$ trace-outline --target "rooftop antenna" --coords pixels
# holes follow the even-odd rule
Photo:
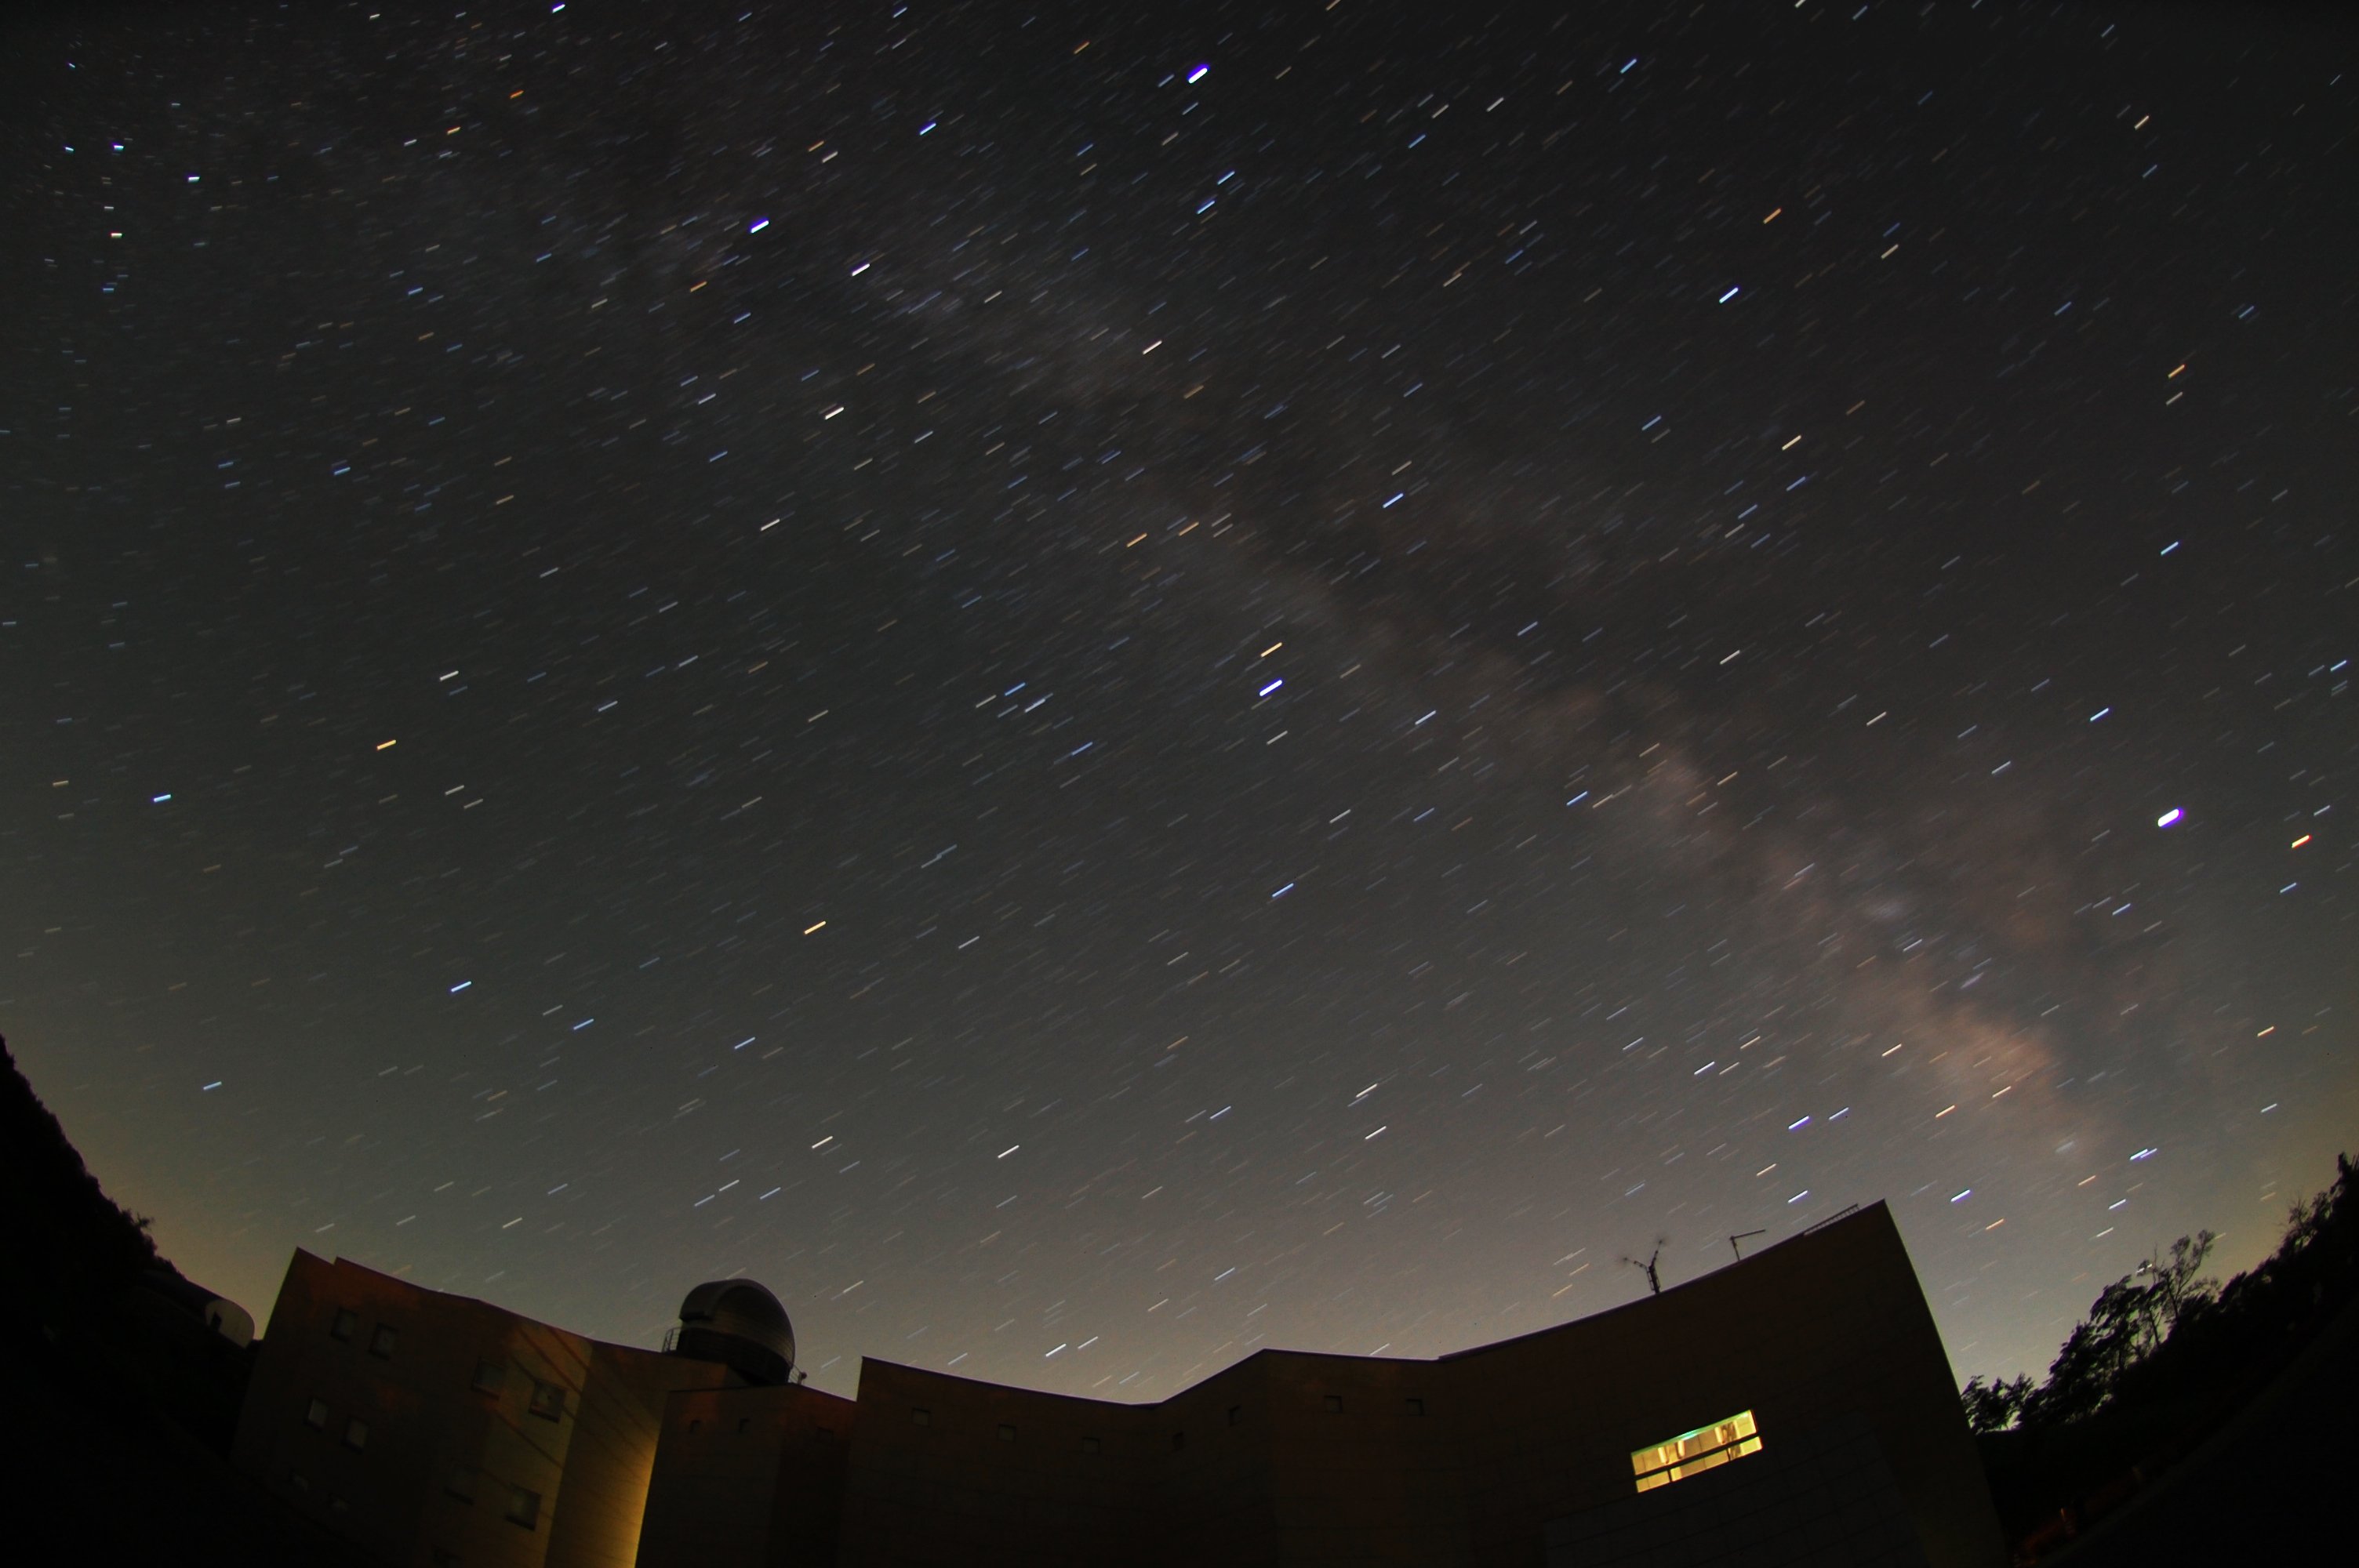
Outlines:
[[[1624,1263],[1642,1271],[1648,1280],[1651,1293],[1659,1295],[1661,1290],[1658,1266],[1660,1252],[1668,1238],[1658,1235],[1656,1238],[1653,1251],[1647,1259],[1642,1261],[1625,1255],[1620,1260]]]
[[[1766,1229],[1757,1229],[1730,1236],[1728,1239],[1737,1261],[1742,1261],[1742,1252],[1738,1244],[1744,1239],[1766,1234]]]

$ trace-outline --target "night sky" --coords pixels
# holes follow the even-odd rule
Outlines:
[[[1465,9],[1341,0],[1180,7],[571,5],[67,7],[5,39],[0,473],[0,1028],[100,1176],[189,1273],[266,1312],[291,1248],[340,1255],[601,1336],[652,1345],[694,1282],[743,1271],[788,1303],[816,1384],[848,1392],[863,1355],[1079,1394],[1158,1399],[1262,1346],[1430,1357],[1630,1302],[1658,1235],[1667,1285],[1862,1202],[1890,1201],[1960,1374],[2038,1370],[2100,1286],[2198,1226],[2247,1264],[2359,1130],[2353,772],[2359,763],[2359,46],[2331,11],[1905,3]]]

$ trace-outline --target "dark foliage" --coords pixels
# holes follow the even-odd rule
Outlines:
[[[100,1563],[169,1563],[193,1568],[222,1564],[377,1568],[373,1559],[302,1519],[229,1465],[227,1453],[250,1357],[140,1282],[150,1271],[173,1271],[158,1255],[147,1224],[111,1202],[0,1041],[0,1243],[10,1264],[10,1290],[0,1296],[0,1404],[32,1440],[22,1444],[9,1478],[81,1560]]]
[[[2198,1277],[2213,1238],[2209,1231],[2180,1239],[2168,1252],[2105,1288],[2063,1345],[2044,1382],[1971,1379],[1962,1393],[1968,1422],[1978,1435],[2001,1518],[2027,1560],[2043,1532],[2059,1537],[2157,1477],[2276,1378],[2359,1295],[2359,1195],[2348,1157],[2338,1156],[2334,1185],[2290,1212],[2283,1242],[2270,1258],[2222,1287]]]
[[[112,1305],[136,1284],[143,1271],[162,1266],[144,1219],[132,1217],[107,1197],[53,1115],[36,1095],[0,1038],[0,1255],[9,1258],[23,1286],[7,1293],[5,1311],[19,1320],[10,1326],[55,1336],[94,1308]]]

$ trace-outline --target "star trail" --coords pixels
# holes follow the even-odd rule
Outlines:
[[[1951,3],[1461,9],[1377,5],[614,6],[60,8],[9,45],[0,569],[0,1028],[98,1173],[190,1273],[265,1312],[291,1248],[308,1247],[606,1337],[652,1345],[690,1284],[743,1271],[786,1301],[816,1383],[847,1392],[863,1355],[1102,1398],[1158,1399],[1262,1346],[1428,1357],[1619,1305],[1658,1236],[1666,1285],[1862,1202],[1891,1201],[1960,1375],[2037,1370],[2101,1284],[2199,1226],[2241,1268],[2352,1141],[2359,438],[2355,38],[2330,12]]]

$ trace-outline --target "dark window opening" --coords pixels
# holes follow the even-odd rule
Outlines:
[[[1229,1406],[1227,1413],[1228,1424],[1233,1426],[1242,1424],[1243,1406]]]
[[[505,1365],[497,1360],[480,1360],[475,1368],[472,1386],[476,1391],[496,1393],[502,1390],[505,1382]]]
[[[1184,1449],[1186,1443],[1186,1434],[1184,1431],[1173,1433],[1171,1446],[1175,1452]]]
[[[309,1401],[304,1419],[306,1424],[315,1430],[325,1431],[329,1411],[325,1400],[314,1398]]]
[[[395,1351],[397,1337],[396,1330],[390,1325],[379,1324],[375,1328],[368,1349],[372,1355],[381,1358],[390,1358]]]
[[[737,1432],[741,1434],[750,1432],[750,1418],[741,1418],[737,1424]]]
[[[1093,1436],[1084,1436],[1080,1441],[1080,1452],[1086,1454],[1096,1454],[1102,1452],[1102,1444],[1099,1438]]]
[[[1343,1408],[1342,1397],[1331,1394],[1323,1397],[1322,1402],[1324,1411],[1331,1413],[1339,1413]]]
[[[565,1411],[567,1390],[560,1385],[537,1380],[528,1410],[532,1415],[553,1421],[560,1420]]]
[[[331,1325],[331,1336],[339,1341],[350,1342],[354,1336],[357,1327],[357,1315],[352,1309],[337,1309]]]
[[[453,1467],[446,1477],[444,1487],[446,1495],[463,1503],[471,1504],[476,1499],[477,1474],[473,1467],[462,1465]]]
[[[1425,1414],[1425,1404],[1423,1399],[1417,1397],[1409,1397],[1405,1400],[1406,1414],[1412,1416],[1421,1416]]]
[[[364,1421],[354,1418],[348,1420],[343,1435],[343,1445],[357,1452],[364,1448],[368,1438],[368,1426]]]
[[[432,1549],[431,1562],[434,1568],[457,1568],[462,1561],[458,1552],[449,1548],[437,1546]]]
[[[912,1424],[922,1426],[930,1425],[931,1416],[929,1409],[913,1408],[910,1412]]]
[[[818,1427],[815,1432],[816,1440],[822,1444],[832,1444],[835,1436],[832,1429],[825,1427]]]
[[[1014,1425],[1006,1423],[1000,1423],[997,1429],[997,1437],[1004,1442],[1012,1442],[1016,1436],[1016,1429]]]
[[[507,1520],[527,1530],[536,1529],[541,1500],[539,1494],[523,1487],[512,1487],[504,1516]]]

